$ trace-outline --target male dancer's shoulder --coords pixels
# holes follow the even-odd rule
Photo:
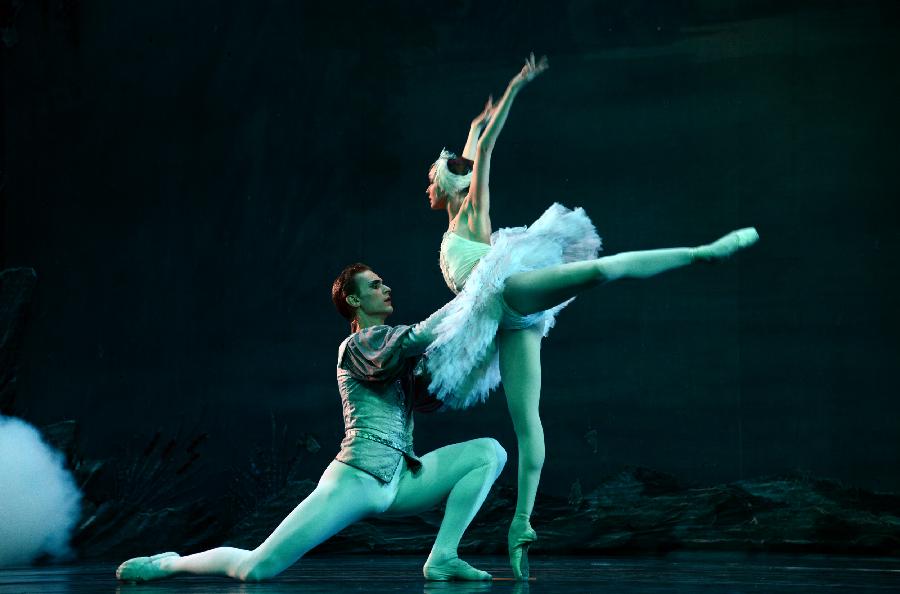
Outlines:
[[[366,381],[381,381],[401,371],[407,357],[406,337],[410,330],[409,326],[397,326],[379,325],[362,329],[346,338],[339,349],[337,366],[358,379]]]

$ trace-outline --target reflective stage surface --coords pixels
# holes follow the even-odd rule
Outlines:
[[[275,580],[260,584],[243,584],[222,578],[183,577],[147,584],[118,584],[114,578],[115,564],[92,563],[63,566],[0,569],[0,594],[99,593],[145,594],[152,593],[325,593],[364,592],[368,594],[395,593],[473,593],[478,592],[543,594],[601,592],[605,594],[660,593],[723,593],[764,592],[770,594],[809,592],[887,593],[900,591],[900,559],[822,556],[751,555],[718,553],[678,553],[659,557],[562,557],[532,556],[532,582],[525,584],[512,582],[506,561],[498,557],[465,557],[474,565],[493,573],[495,581],[481,584],[425,582],[420,574],[424,558],[399,556],[313,556],[302,561]]]

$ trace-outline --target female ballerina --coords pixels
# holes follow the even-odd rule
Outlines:
[[[502,379],[518,445],[518,491],[515,513],[507,536],[510,561],[516,579],[528,579],[528,546],[538,538],[529,523],[545,455],[544,437],[539,412],[541,379],[540,342],[555,322],[555,314],[583,290],[621,278],[645,278],[696,262],[722,260],[759,239],[753,227],[734,231],[712,243],[697,247],[627,252],[597,259],[601,241],[582,208],[571,210],[554,203],[531,227],[505,228],[492,234],[488,183],[492,151],[515,98],[522,88],[548,68],[546,56],[536,62],[533,53],[495,106],[490,99],[482,113],[473,121],[461,159],[445,149],[431,168],[427,192],[432,210],[446,210],[450,221],[440,246],[440,265],[446,283],[457,296],[449,305],[445,319],[437,326],[437,337],[428,350],[428,369],[433,378],[429,388],[450,408],[465,408],[482,400]]]

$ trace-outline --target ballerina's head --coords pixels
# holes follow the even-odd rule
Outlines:
[[[434,162],[429,173],[429,179],[430,183],[426,191],[428,195],[431,208],[437,210],[443,210],[451,201],[464,199],[470,185],[472,176],[473,161],[462,157],[458,157],[450,151],[443,149],[438,160]]]

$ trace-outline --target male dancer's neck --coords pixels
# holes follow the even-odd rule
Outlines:
[[[356,317],[353,326],[354,332],[373,326],[385,324],[386,315],[370,315],[363,312],[359,312]]]

